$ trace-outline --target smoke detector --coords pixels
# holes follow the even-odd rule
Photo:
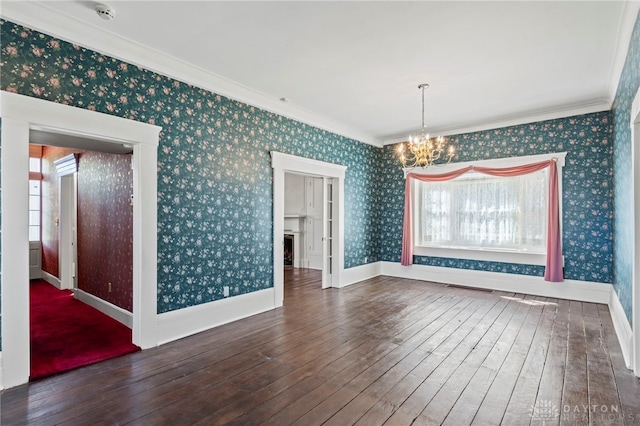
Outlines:
[[[110,6],[102,4],[96,4],[95,9],[96,12],[98,16],[105,20],[113,20],[115,17],[115,13],[116,15],[115,9],[114,9]]]

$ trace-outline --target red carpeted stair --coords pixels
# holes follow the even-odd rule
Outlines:
[[[30,379],[33,380],[119,356],[140,350],[139,346],[133,345],[131,330],[117,321],[84,303],[74,299],[71,290],[59,290],[44,281],[38,280],[30,283],[30,305],[31,359]]]

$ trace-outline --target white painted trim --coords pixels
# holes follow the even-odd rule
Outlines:
[[[61,282],[59,278],[45,271],[41,271],[41,279],[59,289],[61,289]]]
[[[132,313],[94,295],[77,288],[73,289],[74,297],[78,300],[96,309],[121,323],[129,328],[132,328],[133,321],[133,317]]]
[[[296,173],[337,179],[337,201],[334,196],[338,211],[336,228],[338,240],[337,259],[337,268],[334,268],[333,279],[334,286],[340,287],[341,279],[344,269],[344,183],[346,170],[345,166],[272,151],[271,156],[273,172],[273,251],[274,255],[273,266],[275,307],[283,306],[284,294],[284,275],[282,266],[284,238],[284,215],[285,173]]]
[[[630,325],[623,308],[616,293],[612,288],[610,295],[610,299],[608,303],[611,316],[614,327],[621,349],[625,363],[628,369],[632,369],[633,332]]]
[[[345,269],[342,274],[339,286],[341,288],[366,280],[373,278],[377,276],[381,275],[381,262],[376,262],[367,264]]]
[[[56,168],[56,172],[58,177],[60,177],[75,173],[77,172],[78,166],[78,154],[70,154],[53,162]]]
[[[73,289],[76,285],[77,279],[76,274],[77,254],[76,250],[77,246],[77,173],[71,170],[77,170],[77,165],[75,161],[75,155],[70,155],[74,160],[74,165],[63,172],[62,176],[58,175],[57,183],[58,187],[58,210],[57,214],[59,223],[58,228],[58,246],[59,250],[58,269],[61,289]]]
[[[3,358],[3,388],[10,388],[27,382],[29,374],[29,355],[30,351],[29,330],[29,261],[28,214],[28,148],[29,128],[27,122],[4,115],[3,96],[0,100],[0,116],[2,116],[1,194],[2,228],[2,280],[1,284],[2,322],[1,327]],[[0,91],[0,96],[5,93]]]
[[[634,330],[630,356],[631,364],[631,368],[636,376],[640,377],[640,247],[640,148],[640,88],[638,88],[631,106],[630,118],[631,156],[632,167],[631,168],[631,185],[633,205],[633,249],[632,279],[631,283],[632,289],[632,315],[631,322]]]
[[[2,353],[0,350],[0,391],[4,389],[3,384],[4,383],[3,378],[3,366],[2,357]]]
[[[609,92],[609,101],[611,105],[615,98],[626,60],[635,22],[639,15],[640,9],[640,1],[625,1],[624,10],[620,20],[619,31],[617,39],[615,55],[610,75]]]
[[[382,146],[381,141],[371,133],[294,105],[280,101],[278,97],[272,96],[240,84],[204,69],[200,68],[162,52],[107,31],[97,26],[72,19],[44,3],[10,1],[3,2],[0,14],[3,18],[67,41],[184,82],[268,111],[378,147]]]
[[[448,284],[452,284],[500,291],[511,292],[596,303],[608,304],[610,299],[611,284],[589,282],[573,280],[566,280],[560,283],[547,282],[541,277],[493,272],[419,265],[404,266],[394,262],[381,262],[381,274],[383,275]]]
[[[158,315],[158,343],[163,344],[225,324],[274,309],[274,289],[270,288],[194,306],[164,313]]]
[[[610,110],[613,102],[609,99],[603,100],[568,106],[550,110],[538,111],[533,111],[522,114],[508,116],[485,122],[481,122],[470,125],[455,126],[447,128],[429,128],[429,133],[438,136],[450,136],[490,130],[538,122],[582,115]],[[408,135],[396,135],[398,136],[386,138],[382,141],[383,145],[390,145],[408,141]]]
[[[11,247],[11,250],[4,250],[2,258],[2,292],[3,386],[7,388],[27,382],[29,375],[28,252],[27,200],[29,128],[36,127],[106,139],[113,143],[129,143],[134,147],[133,161],[134,199],[139,200],[134,207],[133,262],[133,342],[144,349],[156,346],[157,306],[157,148],[161,127],[21,95],[0,91],[0,116],[2,120],[2,198],[2,247]]]

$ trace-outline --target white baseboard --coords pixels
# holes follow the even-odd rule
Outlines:
[[[271,288],[242,295],[219,300],[157,315],[158,321],[157,333],[159,345],[185,337],[228,323],[267,311],[275,308],[275,290]]]
[[[632,358],[633,338],[633,334],[631,326],[627,318],[623,308],[615,291],[612,289],[610,295],[609,308],[614,326],[624,359],[626,367],[632,370]]]
[[[381,262],[375,262],[351,268],[344,269],[339,278],[339,283],[338,287],[340,288],[366,280],[381,275]]]
[[[472,287],[540,296],[596,303],[609,304],[611,288],[611,284],[589,282],[573,280],[566,280],[560,283],[545,282],[542,277],[493,272],[419,265],[403,266],[398,263],[390,262],[381,262],[381,274],[390,276]]]
[[[61,282],[59,278],[45,271],[41,271],[41,279],[49,283],[59,289],[61,289]]]
[[[111,303],[80,289],[73,289],[74,297],[116,320],[128,327],[132,329],[133,317],[132,313]]]
[[[3,369],[4,367],[2,361],[2,353],[0,350],[0,391],[4,389],[3,373]]]

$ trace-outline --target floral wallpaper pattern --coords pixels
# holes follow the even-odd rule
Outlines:
[[[613,115],[613,140],[615,152],[614,163],[614,180],[615,198],[614,202],[615,220],[614,227],[615,231],[614,240],[615,267],[613,285],[630,323],[632,316],[632,297],[633,239],[633,217],[634,213],[632,187],[631,142],[630,117],[632,103],[640,84],[640,15],[636,20],[623,70],[617,90],[612,109]]]
[[[120,155],[85,151],[79,155],[78,185],[78,287],[83,290],[132,313],[133,297],[133,216],[130,197],[133,192],[133,174],[130,154]]]
[[[566,163],[563,169],[563,214],[562,221],[566,279],[611,283],[613,270],[612,240],[613,236],[613,206],[612,129],[610,112],[598,113],[452,136],[448,138],[448,143],[455,147],[457,153],[456,162],[529,155],[567,151]],[[397,171],[387,174],[380,183],[381,191],[382,241],[386,242],[382,248],[381,260],[399,262],[401,254],[401,242],[403,211],[402,205],[404,185],[402,171],[396,166]],[[416,256],[415,263],[428,265],[542,276],[545,268],[538,266]],[[386,146],[383,155],[383,167],[389,171],[397,162],[394,151],[395,146]]]
[[[6,21],[0,21],[2,45],[0,66],[2,74],[1,89],[162,126],[158,156],[158,312],[165,312],[223,298],[223,285],[228,285],[232,296],[272,287],[272,184],[269,149],[347,166],[345,182],[345,268],[379,260],[377,168],[379,149],[251,106],[169,78]]]
[[[401,249],[403,179],[392,146],[380,149],[262,110],[5,21],[0,21],[2,89],[162,126],[158,158],[158,312],[166,312],[222,298],[222,285],[229,285],[233,296],[272,287],[272,188],[269,149],[347,166],[345,185],[345,268],[381,260],[399,262]],[[614,283],[622,301],[627,288],[621,280],[626,267],[613,269],[614,182],[613,171],[628,167],[613,158],[613,140],[625,153],[625,145],[614,122],[620,118],[615,113],[605,112],[453,136],[448,139],[458,149],[457,161],[568,151],[563,181],[563,237],[566,279]],[[541,266],[418,257],[415,263],[542,276]],[[637,22],[634,46],[630,51],[615,106],[623,108],[622,95],[629,79],[637,82]],[[616,174],[616,189],[625,182]],[[629,224],[616,216],[616,226]],[[616,198],[616,213],[620,202]]]

